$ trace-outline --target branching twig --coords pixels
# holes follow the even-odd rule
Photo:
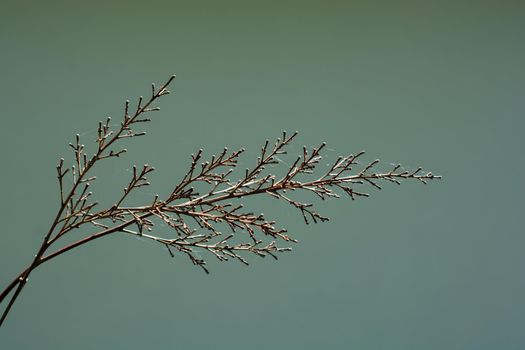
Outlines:
[[[248,266],[245,254],[253,254],[260,257],[270,256],[276,260],[279,252],[291,251],[291,247],[280,247],[279,242],[298,242],[288,234],[286,229],[276,226],[276,222],[245,208],[244,204],[233,204],[239,200],[252,196],[269,196],[289,204],[300,212],[306,223],[328,221],[327,217],[315,211],[313,203],[305,203],[290,195],[299,191],[311,193],[322,199],[339,197],[345,193],[352,199],[369,195],[366,191],[360,188],[366,185],[380,189],[382,181],[399,184],[404,180],[414,179],[423,183],[440,177],[429,172],[424,173],[420,167],[414,171],[405,171],[398,164],[387,172],[375,172],[378,159],[360,167],[357,160],[362,158],[363,152],[340,157],[329,166],[327,171],[316,176],[325,144],[310,150],[305,147],[282,177],[267,172],[268,166],[280,163],[278,157],[287,153],[287,146],[297,137],[297,132],[283,135],[273,143],[265,142],[255,165],[244,171],[238,180],[231,179],[243,149],[231,152],[226,149],[204,162],[202,149],[192,155],[189,170],[163,201],[157,195],[151,203],[141,206],[125,206],[126,199],[138,188],[149,185],[147,177],[155,169],[146,164],[140,170],[134,165],[132,175],[123,192],[110,208],[93,211],[98,203],[91,200],[90,183],[96,180],[96,176],[89,175],[94,166],[103,160],[121,156],[127,150],[118,147],[118,140],[146,135],[143,131],[133,130],[137,125],[151,121],[147,114],[160,110],[153,106],[157,99],[169,93],[167,89],[175,77],[173,76],[157,90],[153,84],[150,98],[139,97],[136,107],[132,108],[129,101],[125,102],[123,119],[117,127],[113,126],[110,118],[98,124],[95,153],[89,156],[78,134],[70,145],[73,151],[73,165],[64,169],[64,159],[60,159],[57,169],[59,188],[59,210],[32,263],[17,276],[0,295],[0,302],[8,300],[0,320],[2,324],[33,270],[42,264],[68,251],[99,238],[118,232],[140,236],[164,246],[173,258],[176,251],[188,257],[192,263],[209,272],[206,262],[200,255],[201,250],[209,253],[220,261],[236,260]],[[65,235],[87,224],[99,230],[67,245],[54,248]],[[155,230],[155,222],[162,222],[168,231]],[[205,190],[197,191],[195,185],[204,183]],[[224,233],[220,228],[226,228],[232,232]],[[71,181],[68,187],[66,180]]]

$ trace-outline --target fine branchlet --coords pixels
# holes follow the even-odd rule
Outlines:
[[[264,215],[246,207],[243,199],[255,196],[269,196],[288,204],[298,211],[306,224],[327,221],[329,218],[318,212],[313,204],[296,199],[296,192],[307,192],[322,200],[347,196],[353,200],[368,196],[367,187],[381,189],[385,182],[399,184],[405,180],[415,180],[425,184],[429,181],[440,177],[419,168],[412,171],[405,170],[399,165],[394,165],[387,171],[377,171],[379,160],[363,162],[364,151],[339,157],[324,168],[323,152],[325,143],[313,148],[303,147],[302,151],[278,176],[269,168],[282,164],[279,157],[287,153],[288,148],[298,133],[284,133],[274,141],[266,140],[254,165],[242,171],[235,171],[244,149],[231,151],[225,148],[217,155],[206,158],[202,149],[192,155],[188,171],[164,199],[157,195],[142,206],[127,206],[126,201],[137,189],[149,185],[148,177],[155,169],[147,164],[141,167],[133,166],[131,177],[112,205],[100,208],[89,188],[96,179],[92,169],[101,162],[122,156],[126,151],[119,141],[146,135],[139,126],[150,121],[151,114],[160,109],[154,106],[159,97],[169,94],[168,87],[176,77],[172,75],[159,89],[152,85],[149,98],[139,97],[136,103],[125,102],[123,116],[118,124],[113,124],[111,118],[98,122],[94,154],[89,154],[79,135],[69,145],[73,152],[73,164],[66,166],[64,158],[59,160],[57,167],[59,209],[53,222],[32,262],[7,287],[0,296],[0,303],[7,302],[0,320],[2,324],[33,270],[42,264],[66,252],[99,238],[115,233],[137,236],[158,243],[170,256],[185,255],[195,265],[209,272],[204,252],[221,261],[236,260],[248,266],[247,254],[277,259],[279,253],[292,250],[288,245],[297,242],[286,230]],[[73,231],[88,226],[88,233],[72,243],[60,245],[62,238]]]

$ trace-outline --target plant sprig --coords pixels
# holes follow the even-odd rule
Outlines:
[[[281,246],[282,242],[297,243],[296,239],[272,220],[238,202],[253,196],[270,196],[296,208],[307,224],[328,221],[327,217],[316,211],[313,204],[294,199],[293,193],[302,191],[313,194],[321,199],[336,198],[346,195],[353,199],[370,196],[363,186],[381,189],[384,182],[399,184],[405,180],[416,180],[423,183],[440,177],[419,168],[413,171],[405,171],[399,164],[386,172],[375,171],[380,160],[374,160],[362,166],[359,161],[364,156],[364,151],[337,158],[322,174],[316,176],[325,143],[310,149],[305,147],[281,177],[268,172],[268,167],[279,163],[279,156],[287,153],[288,146],[297,137],[297,132],[290,134],[284,132],[274,143],[267,140],[261,148],[255,165],[234,178],[235,171],[244,149],[233,151],[225,150],[205,161],[202,149],[192,155],[189,169],[182,179],[163,200],[157,194],[152,201],[141,206],[126,206],[125,202],[139,188],[149,185],[148,177],[154,170],[152,166],[133,167],[132,175],[113,205],[100,209],[89,189],[96,176],[91,175],[93,168],[101,161],[122,156],[127,150],[119,146],[119,140],[142,136],[146,134],[134,127],[151,121],[150,114],[160,109],[153,104],[161,97],[169,94],[168,87],[176,77],[172,75],[159,89],[152,85],[151,94],[147,99],[139,97],[134,108],[126,100],[122,121],[116,126],[111,125],[111,117],[98,123],[95,153],[89,156],[78,134],[69,146],[73,151],[73,164],[66,168],[64,159],[60,159],[57,168],[59,195],[59,210],[32,263],[17,276],[0,295],[0,303],[11,296],[0,320],[0,327],[32,272],[40,265],[68,251],[109,234],[123,233],[147,239],[162,245],[173,258],[176,251],[188,257],[192,263],[209,273],[206,260],[200,257],[200,252],[207,252],[220,261],[236,260],[248,266],[246,254],[277,259],[279,253],[292,250],[289,246]],[[65,235],[88,225],[97,230],[67,245],[59,245]]]

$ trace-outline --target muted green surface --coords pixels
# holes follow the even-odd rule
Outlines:
[[[525,52],[525,7],[521,1],[361,1],[288,2],[276,1],[98,2],[3,1],[0,16],[0,146],[2,157],[0,177],[0,279],[2,286],[30,261],[57,208],[56,159],[67,152],[66,145],[78,131],[89,141],[98,120],[109,114],[118,118],[124,99],[148,92],[148,84],[176,73],[175,93],[161,101],[162,111],[148,128],[149,136],[130,144],[128,157],[100,171],[98,198],[109,201],[126,184],[131,164],[148,162],[157,168],[153,187],[141,196],[149,202],[151,192],[165,193],[186,169],[189,154],[202,146],[212,153],[224,146],[248,148],[247,161],[253,161],[259,144],[285,130],[299,130],[302,135],[291,151],[299,152],[301,144],[329,143],[329,156],[366,149],[370,160],[377,157],[413,168],[421,165],[445,176],[443,181],[426,186],[408,183],[401,187],[390,186],[366,200],[319,203],[319,209],[333,219],[329,223],[306,227],[294,209],[263,200],[256,207],[289,228],[302,243],[277,262],[250,258],[252,267],[219,263],[209,257],[212,274],[207,276],[182,257],[171,260],[165,250],[140,240],[117,236],[98,241],[41,267],[34,275],[0,334],[0,349],[468,349],[525,349],[525,301],[523,213]]]

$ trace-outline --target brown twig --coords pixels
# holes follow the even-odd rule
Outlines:
[[[136,124],[149,122],[148,113],[159,110],[152,106],[157,99],[169,93],[167,89],[175,77],[173,76],[157,90],[153,84],[151,96],[146,100],[140,96],[136,108],[131,108],[129,101],[125,103],[123,119],[117,128],[112,127],[110,117],[104,122],[99,122],[95,153],[89,158],[78,134],[70,145],[73,151],[74,163],[70,168],[64,168],[64,159],[60,159],[57,169],[57,176],[59,184],[59,210],[34,259],[5,289],[0,295],[0,304],[11,295],[0,319],[0,327],[27,282],[29,275],[40,265],[73,249],[99,238],[118,232],[134,235],[156,242],[167,249],[170,256],[175,257],[175,251],[187,256],[191,262],[209,273],[205,260],[198,253],[205,250],[220,261],[236,260],[248,266],[245,254],[253,254],[260,257],[270,256],[276,260],[279,252],[291,251],[291,247],[280,247],[279,242],[298,242],[288,234],[286,229],[276,226],[276,222],[245,208],[244,204],[234,204],[240,200],[253,196],[270,196],[290,205],[298,210],[307,224],[327,221],[328,217],[316,212],[313,203],[306,203],[294,198],[292,194],[299,191],[312,193],[323,200],[327,198],[340,198],[341,194],[346,194],[352,199],[369,195],[359,187],[368,185],[381,190],[380,182],[392,182],[398,184],[403,180],[415,179],[423,183],[440,177],[429,172],[424,173],[421,168],[411,172],[402,169],[398,164],[387,172],[375,172],[378,159],[360,167],[358,161],[364,155],[364,151],[339,158],[329,166],[327,171],[316,176],[325,144],[310,150],[305,147],[282,177],[267,172],[268,166],[280,163],[278,157],[287,153],[287,146],[297,137],[297,132],[283,135],[273,143],[268,140],[264,143],[256,163],[251,169],[246,169],[237,181],[231,178],[243,149],[231,152],[225,149],[218,155],[204,162],[202,149],[192,156],[189,170],[163,201],[156,195],[151,203],[141,206],[124,206],[126,199],[138,188],[149,185],[147,177],[155,169],[145,164],[140,171],[134,165],[132,176],[121,195],[110,208],[94,211],[98,203],[91,201],[90,183],[97,177],[88,175],[95,165],[108,158],[120,157],[127,150],[115,148],[119,140],[141,136],[146,133],[133,130]],[[87,224],[100,230],[85,236],[67,245],[52,249],[66,234]],[[156,222],[162,222],[169,231],[161,232],[155,228]],[[197,184],[205,188],[199,192],[195,189]],[[221,228],[226,228],[232,232],[222,233]],[[68,177],[72,181],[68,188],[66,181]]]

